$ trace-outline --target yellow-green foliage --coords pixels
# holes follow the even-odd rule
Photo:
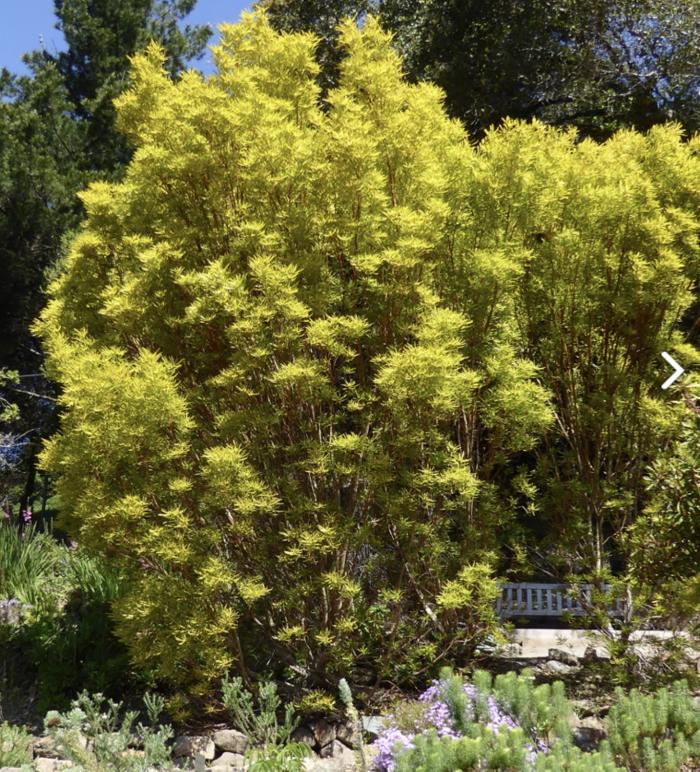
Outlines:
[[[208,79],[190,71],[175,83],[163,72],[163,54],[154,46],[133,62],[133,87],[118,100],[119,122],[136,149],[123,183],[94,185],[83,194],[87,216],[37,329],[45,341],[50,372],[62,385],[62,428],[43,453],[43,466],[56,476],[69,530],[83,542],[109,557],[130,577],[130,590],[116,608],[119,629],[137,664],[198,693],[229,668],[272,661],[332,677],[368,660],[386,674],[411,657],[428,666],[447,638],[458,652],[460,611],[477,587],[490,599],[489,551],[512,512],[506,497],[497,497],[495,484],[512,455],[531,449],[554,424],[550,398],[526,352],[527,330],[516,288],[524,281],[543,283],[555,264],[592,256],[614,273],[612,244],[634,229],[658,245],[653,254],[629,250],[633,287],[677,290],[696,225],[684,211],[678,179],[690,155],[673,130],[659,130],[647,139],[628,133],[601,148],[539,125],[511,124],[475,150],[460,125],[446,117],[438,88],[404,83],[398,58],[375,21],[341,30],[347,56],[325,110],[319,104],[312,36],[276,34],[262,15],[247,14],[239,25],[224,27],[215,58],[219,73]],[[557,227],[561,241],[543,252],[533,234]],[[578,277],[579,286],[595,280],[590,270]]]

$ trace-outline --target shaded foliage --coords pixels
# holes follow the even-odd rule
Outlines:
[[[385,27],[393,32],[411,78],[434,81],[445,90],[449,112],[463,120],[474,137],[480,137],[489,126],[500,124],[506,117],[526,119],[538,118],[559,125],[575,126],[582,135],[604,138],[626,125],[642,130],[669,120],[679,121],[690,134],[700,128],[700,7],[697,0],[595,0],[512,2],[508,0],[477,2],[458,0],[379,0],[355,3],[344,0],[316,3],[305,0],[266,0],[258,4],[268,10],[272,23],[281,30],[312,30],[322,39],[321,56],[325,82],[334,79],[339,52],[334,45],[332,19],[378,12]]]

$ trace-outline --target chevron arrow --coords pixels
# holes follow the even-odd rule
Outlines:
[[[661,387],[663,390],[667,390],[684,372],[684,368],[667,352],[663,351],[661,355],[674,370],[674,371],[664,382]]]

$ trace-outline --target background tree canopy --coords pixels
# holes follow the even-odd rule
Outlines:
[[[342,0],[318,3],[307,0],[260,0],[258,5],[268,10],[273,25],[282,30],[312,30],[322,38],[321,59],[325,83],[332,81],[337,68],[337,48],[334,43],[336,20],[346,15],[362,16],[369,10],[379,14],[384,26],[393,32],[411,78],[430,80],[445,89],[449,113],[464,120],[472,136],[479,137],[489,126],[499,124],[505,118],[538,118],[559,125],[574,125],[582,135],[604,138],[624,125],[643,130],[667,120],[679,121],[689,133],[700,128],[700,3],[696,0],[614,0],[536,0],[532,2],[448,0]]]

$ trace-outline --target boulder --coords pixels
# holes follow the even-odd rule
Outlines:
[[[581,719],[598,715],[598,709],[593,700],[591,699],[571,699],[570,702],[575,712],[576,716],[572,722],[572,726],[575,726],[579,724]]]
[[[356,749],[359,744],[358,734],[352,722],[339,724],[336,729],[336,738],[342,742],[345,745],[352,749]]]
[[[355,754],[348,748],[336,740],[326,747],[331,749],[333,755],[323,758],[316,756],[305,759],[303,763],[303,769],[307,772],[355,772],[357,767]]]
[[[334,746],[337,741],[334,740],[319,749],[318,752],[319,757],[323,759],[332,758],[334,753]]]
[[[304,759],[302,763],[302,768],[303,772],[338,772],[333,759],[321,759],[317,756],[312,756]]]
[[[0,624],[14,626],[18,626],[21,622],[25,612],[32,609],[31,604],[26,604],[17,599],[12,598],[10,599],[4,599],[0,600]]]
[[[339,760],[347,764],[354,764],[356,757],[354,751],[342,742],[336,740],[332,744],[332,758]]]
[[[571,666],[555,660],[549,660],[538,667],[540,674],[552,676],[563,676],[568,675],[575,669]]]
[[[218,730],[213,734],[212,739],[217,749],[226,752],[237,754],[244,754],[247,749],[249,744],[248,737],[243,733],[237,730],[231,729]]]
[[[240,772],[245,769],[244,756],[241,754],[226,751],[218,757],[214,759],[210,768],[210,772]]]
[[[602,722],[596,717],[590,716],[580,720],[573,730],[573,741],[575,745],[585,752],[592,752],[596,750],[602,740],[606,738],[606,733]]]
[[[56,750],[56,746],[53,737],[47,735],[33,739],[32,744],[33,755],[36,757],[51,758],[55,759],[60,758],[60,754]]]
[[[33,763],[35,772],[58,772],[63,769],[68,768],[73,766],[72,762],[65,760],[44,757],[40,757],[35,759]]]
[[[586,647],[583,657],[583,662],[588,664],[596,661],[600,658],[597,650],[595,646],[590,645]]]
[[[216,752],[215,744],[211,738],[206,736],[188,735],[182,735],[175,738],[172,753],[174,758],[185,757],[194,758],[200,756],[206,761],[210,761],[214,759]]]
[[[324,719],[322,718],[314,722],[312,729],[316,744],[319,749],[322,749],[334,741],[336,737],[336,727]]]
[[[555,661],[574,667],[578,665],[579,661],[577,656],[562,649],[554,648],[550,648],[548,652],[548,657],[550,661]]]
[[[305,744],[311,748],[315,747],[316,741],[314,734],[309,727],[303,725],[295,729],[291,736],[292,742]]]

